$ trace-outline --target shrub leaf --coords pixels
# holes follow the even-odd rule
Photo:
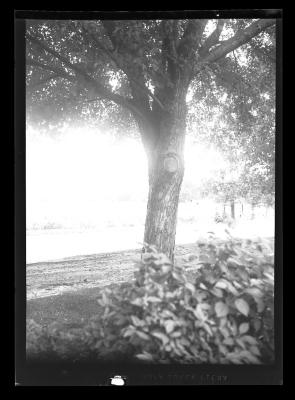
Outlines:
[[[217,317],[224,317],[228,314],[229,310],[228,306],[224,303],[220,301],[216,303],[214,308],[216,313]]]
[[[246,333],[249,329],[249,323],[242,323],[239,327],[239,333],[242,334]]]
[[[168,334],[172,332],[173,331],[175,326],[175,322],[172,320],[167,320],[165,323],[165,327],[166,331]]]
[[[146,352],[145,352],[141,354],[137,354],[136,357],[137,358],[141,360],[148,361],[153,361],[153,356],[150,354]]]
[[[185,284],[185,287],[191,291],[193,294],[196,290],[196,289],[194,285],[192,283],[188,282]]]
[[[249,307],[248,303],[244,300],[240,298],[236,300],[235,301],[234,303],[238,311],[242,313],[243,315],[248,316],[249,312]]]
[[[146,340],[150,340],[150,338],[146,333],[136,330],[135,332],[141,339]]]
[[[169,341],[169,339],[164,333],[160,332],[152,332],[152,335],[157,338],[161,340],[165,346]]]

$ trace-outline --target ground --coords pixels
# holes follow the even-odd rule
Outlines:
[[[83,325],[91,317],[96,314],[98,307],[96,300],[100,288],[132,281],[137,262],[140,260],[140,250],[130,250],[125,251],[66,258],[58,261],[27,264],[27,319],[33,319],[38,323],[45,326],[52,322],[68,325],[72,327]],[[178,265],[184,265],[188,271],[198,268],[191,256],[198,254],[199,250],[198,242],[176,246],[175,261]],[[268,238],[269,245],[273,248],[273,238]]]
[[[134,266],[134,261],[140,259],[140,254],[139,250],[107,253],[66,258],[58,261],[36,263],[27,265],[27,300],[29,301],[33,299],[58,295],[69,291],[73,292],[82,289],[89,289],[95,287],[102,287],[114,283],[118,283],[130,280],[133,276]]]
[[[48,262],[29,264],[27,266],[27,319],[31,318],[42,325],[46,325],[52,322],[66,323],[69,324],[83,323],[96,313],[97,307],[96,297],[99,289],[103,287],[124,282],[130,282],[133,278],[133,274],[136,269],[135,262],[140,260],[140,250],[131,250],[129,251],[117,252],[67,258],[56,262]],[[186,263],[189,269],[188,255],[198,250],[197,243],[186,245],[180,245],[176,247],[176,261]]]

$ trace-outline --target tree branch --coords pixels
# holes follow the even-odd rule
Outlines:
[[[193,19],[188,21],[186,28],[180,41],[177,48],[178,57],[184,59],[186,62],[190,57],[195,51],[200,43],[201,37],[208,21],[208,19]]]
[[[179,39],[179,20],[173,20],[172,23],[172,36],[174,44],[173,44],[176,50],[178,45]]]
[[[219,39],[225,23],[225,20],[221,19],[219,19],[217,23],[217,25],[215,29],[208,37],[203,44],[199,50],[199,54],[201,57],[207,54],[212,46],[216,45],[219,41]]]
[[[193,75],[195,76],[203,70],[208,65],[217,61],[224,56],[234,50],[246,43],[269,27],[275,24],[276,20],[272,19],[268,19],[266,20],[262,20],[256,21],[243,31],[238,32],[231,38],[225,41],[219,46],[213,50],[208,54],[201,58],[197,65],[195,66]]]
[[[39,39],[38,39],[34,37],[29,34],[25,35],[30,41],[43,49],[43,50],[52,55],[59,60],[76,73],[85,77],[89,77],[89,75],[81,68],[71,62],[65,57],[53,49],[51,48],[45,43]]]
[[[87,28],[83,25],[83,28],[87,33],[93,41],[97,47],[105,53],[114,63],[127,77],[129,81],[134,83],[143,93],[149,95],[156,102],[157,102],[160,107],[160,108],[164,109],[164,107],[160,101],[145,85],[141,85],[137,80],[130,76],[130,75],[126,69],[116,56],[109,50],[97,39],[93,33],[89,32]]]
[[[113,21],[103,20],[102,24],[109,39],[112,44],[114,50],[111,54],[117,53],[119,55],[126,55],[128,62],[123,66],[119,60],[119,67],[127,76],[135,104],[142,109],[143,113],[151,115],[152,110],[149,104],[149,95],[153,100],[153,104],[157,104],[162,110],[166,110],[159,98],[148,89],[145,84],[145,73],[152,77],[153,75],[148,72],[148,63],[145,63],[143,59],[143,49],[144,41],[140,44],[137,37],[133,37],[136,45],[131,41],[130,34],[127,41],[120,36],[116,35],[116,31],[119,26]],[[141,58],[141,63],[133,63],[134,57]],[[152,78],[155,84],[157,81]],[[145,70],[142,66],[145,65]]]
[[[167,77],[169,84],[174,85],[178,76],[177,69],[179,64],[178,59],[176,47],[176,39],[175,41],[176,27],[174,20],[162,20],[160,24],[160,31],[162,39],[161,52],[161,68]]]
[[[49,47],[49,46],[40,40],[27,34],[27,38],[33,43],[37,45],[47,52],[52,55],[63,63],[69,68],[71,69],[79,76],[84,80],[85,85],[95,91],[97,95],[111,101],[128,109],[134,114],[146,120],[147,118],[142,112],[132,101],[132,100],[112,92],[95,79],[88,74],[81,68],[72,63],[65,57]],[[47,70],[50,67],[46,66]]]
[[[51,72],[53,72],[59,76],[64,78],[72,82],[76,82],[77,81],[75,77],[72,76],[67,73],[62,69],[57,67],[48,65],[32,59],[31,58],[27,58],[26,60],[26,64],[29,65],[39,67],[43,69],[43,70],[47,70]]]
[[[27,88],[30,94],[31,93],[39,86],[45,83],[51,81],[49,80],[55,79],[61,77],[61,76],[57,74],[54,74],[40,80],[37,82],[33,84],[29,84]]]
[[[276,20],[272,19],[265,19],[256,21],[243,31],[238,33],[231,38],[225,41],[219,46],[213,50],[206,56],[201,59],[201,63],[209,63],[214,62],[244,44],[250,41],[254,37],[269,27],[275,24]]]
[[[114,21],[108,20],[103,20],[101,21],[104,28],[114,49],[115,49],[118,47],[118,43],[119,44],[115,34],[114,33],[116,26]]]
[[[163,36],[162,45],[162,51],[163,55],[167,57],[167,56],[172,60],[177,60],[177,55],[175,43],[175,30],[174,21],[168,20],[162,20],[160,26],[161,31],[162,29],[162,38]]]

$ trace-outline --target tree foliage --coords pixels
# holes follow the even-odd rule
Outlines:
[[[214,143],[222,152],[231,165],[233,170],[240,170],[240,178],[235,180],[218,178],[209,184],[215,192],[226,193],[227,201],[230,198],[245,197],[255,202],[261,199],[267,200],[274,195],[275,160],[275,31],[271,29],[268,33],[255,38],[241,49],[234,51],[215,65],[203,71],[202,79],[196,82],[189,117],[189,124],[192,131],[197,130],[196,135],[205,142]]]
[[[231,109],[240,112],[239,119],[249,116],[243,96],[254,102],[254,92],[259,101],[262,86],[270,90],[273,85],[273,78],[269,71],[273,62],[275,45],[274,28],[268,20],[261,22],[269,29],[242,46],[242,55],[248,59],[246,65],[242,67],[227,46],[239,47],[238,40],[242,45],[244,29],[260,31],[252,20],[216,20],[210,21],[216,28],[210,33],[208,20],[176,20],[82,21],[49,21],[35,20],[27,22],[27,101],[29,121],[42,124],[48,123],[52,124],[69,119],[101,119],[118,115],[119,119],[126,119],[127,125],[133,120],[127,110],[134,112],[135,101],[142,101],[148,97],[150,103],[145,105],[148,110],[153,100],[161,109],[161,99],[156,96],[164,86],[172,86],[173,71],[173,62],[181,65],[184,55],[191,51],[196,51],[192,56],[193,67],[191,71],[192,85],[197,101],[206,101],[207,107],[211,108],[218,100],[217,87],[231,95]],[[194,49],[188,49],[185,44],[198,34],[198,52]],[[258,75],[260,80],[259,85],[252,79]],[[221,40],[223,31],[227,32],[226,40]],[[223,53],[229,53],[225,57],[217,52]]]

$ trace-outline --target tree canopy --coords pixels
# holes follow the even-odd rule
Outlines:
[[[274,85],[273,75],[275,62],[275,31],[274,20],[239,20],[182,20],[74,21],[60,20],[55,21],[27,20],[27,112],[29,122],[44,125],[52,125],[78,119],[87,121],[107,118],[111,121],[115,114],[117,123],[124,122],[126,127],[134,125],[133,113],[137,114],[142,110],[153,110],[157,104],[161,109],[160,90],[165,85],[169,86],[169,79],[173,73],[173,62],[180,64],[185,62],[182,56],[188,53],[185,42],[199,30],[201,34],[198,45],[199,51],[192,56],[194,67],[191,72],[191,89],[198,104],[203,101],[211,113],[222,92],[228,93],[231,101],[227,103],[228,107],[240,119],[251,119],[250,109],[260,102],[261,87],[273,95]],[[165,48],[165,38],[173,35],[173,49]],[[249,43],[249,37],[265,29],[262,34],[253,37]],[[143,98],[149,100],[139,108]],[[176,60],[171,59],[174,52]],[[168,75],[167,67],[172,71]]]
[[[184,172],[183,148],[186,129],[195,134],[199,140],[211,141],[221,149],[233,166],[241,165],[240,184],[228,182],[224,187],[235,194],[259,198],[261,194],[272,195],[274,191],[275,96],[275,61],[276,47],[274,19],[189,19],[156,20],[65,20],[49,21],[33,20],[27,21],[26,39],[27,89],[27,122],[36,126],[40,129],[57,128],[65,123],[110,124],[123,134],[139,132],[148,157],[150,186],[146,226],[146,242],[156,244],[159,236],[159,249],[175,236],[177,205]],[[173,248],[173,240],[168,247]]]

